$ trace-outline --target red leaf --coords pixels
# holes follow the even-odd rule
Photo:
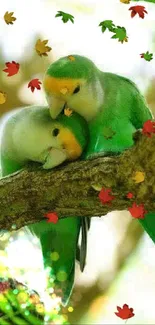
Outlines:
[[[40,83],[41,84],[42,84],[40,80],[39,82],[39,79],[33,79],[29,82],[28,87],[29,88],[30,87],[32,92],[34,92],[35,88],[39,90],[41,89]]]
[[[12,76],[18,73],[20,66],[20,64],[15,62],[16,61],[11,61],[13,62],[6,62],[5,64],[7,68],[3,69],[4,72],[8,73],[7,77],[8,76]]]
[[[116,315],[122,319],[128,319],[134,316],[135,314],[133,312],[133,308],[128,308],[130,307],[126,304],[124,304],[122,308],[118,306],[117,307],[117,311],[119,312],[115,312]]]
[[[58,215],[54,212],[47,212],[49,213],[45,214],[45,217],[49,219],[47,221],[48,223],[51,222],[55,224],[58,222]]]
[[[154,133],[155,133],[155,122],[151,121],[152,120],[147,120],[143,125],[142,133],[149,137],[151,137],[151,134]]]
[[[100,200],[103,204],[110,203],[111,203],[111,202],[115,197],[109,194],[111,191],[111,189],[106,189],[102,188],[102,189],[99,194],[99,196],[98,194]]]
[[[130,199],[133,198],[134,195],[130,192],[125,196]]]
[[[134,218],[144,219],[145,215],[147,212],[144,208],[144,205],[142,204],[138,206],[135,202],[134,202],[132,206],[133,207],[129,207],[128,210]]]
[[[136,14],[138,14],[140,18],[144,19],[145,13],[148,13],[145,8],[144,6],[136,5],[138,6],[133,6],[128,9],[131,10],[131,15],[132,19]]]
[[[6,291],[10,286],[9,282],[5,281],[6,282],[0,282],[0,293],[2,293]]]

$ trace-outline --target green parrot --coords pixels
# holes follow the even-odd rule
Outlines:
[[[101,71],[91,60],[86,57],[72,54],[68,56],[60,58],[49,66],[46,72],[43,80],[43,84],[50,110],[50,114],[53,119],[57,118],[66,105],[71,109],[84,117],[88,123],[89,129],[89,142],[86,150],[81,157],[81,159],[90,159],[95,157],[112,155],[120,153],[134,145],[133,135],[136,130],[142,128],[144,123],[148,120],[152,120],[153,116],[146,103],[144,98],[134,83],[125,77],[111,73]],[[139,219],[139,221],[155,243],[155,213],[151,212],[146,214],[144,219]]]
[[[87,122],[81,116],[74,112],[69,116],[61,113],[57,120],[51,119],[48,107],[31,106],[20,109],[7,120],[3,126],[1,142],[1,155],[2,177],[22,169],[26,165],[28,161],[34,161],[42,164],[44,169],[49,169],[59,165],[65,161],[72,161],[79,158],[87,144],[89,135]],[[58,292],[62,299],[62,304],[66,305],[69,299],[73,287],[75,267],[75,258],[80,262],[81,272],[84,268],[86,255],[86,245],[85,238],[82,234],[81,248],[78,247],[78,242],[80,230],[84,223],[83,218],[72,218],[61,219],[55,224],[47,222],[47,220],[36,223],[29,226],[30,231],[36,235],[40,240],[45,268],[50,268],[49,278],[54,280],[55,292]],[[56,252],[58,257],[58,261],[52,261],[52,253]],[[48,280],[48,287],[53,285]]]

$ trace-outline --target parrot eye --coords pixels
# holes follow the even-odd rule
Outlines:
[[[73,94],[75,94],[79,92],[80,90],[80,86],[78,85],[74,90]]]
[[[52,135],[56,137],[59,133],[61,131],[57,128],[56,128],[52,131]]]

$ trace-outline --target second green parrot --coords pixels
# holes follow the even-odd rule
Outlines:
[[[143,124],[148,120],[152,120],[153,116],[144,99],[140,92],[134,83],[127,78],[111,73],[101,71],[91,60],[86,57],[74,54],[71,54],[56,61],[49,66],[45,74],[43,82],[46,95],[50,110],[50,114],[53,119],[57,118],[66,105],[71,109],[84,117],[88,123],[90,139],[86,150],[81,157],[87,159],[100,156],[106,156],[114,154],[118,154],[134,145],[133,135],[137,129],[143,128]],[[155,242],[155,212],[146,214],[144,219],[138,219],[154,242]]]

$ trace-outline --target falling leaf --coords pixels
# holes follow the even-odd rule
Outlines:
[[[20,64],[15,62],[16,61],[11,61],[13,62],[6,62],[5,64],[7,68],[6,67],[3,71],[7,73],[9,74],[7,76],[9,77],[14,75],[18,73],[20,66]]]
[[[122,43],[127,42],[128,42],[128,39],[126,29],[124,27],[116,26],[118,27],[114,29],[114,33],[116,33],[110,38],[114,39],[118,39],[118,41]]]
[[[69,58],[68,59],[71,61],[75,61],[75,57],[71,55],[67,57]]]
[[[116,132],[111,129],[113,128],[108,127],[104,127],[103,130],[103,134],[106,139],[110,139],[114,136]]]
[[[48,218],[48,221],[46,222],[50,223],[51,222],[55,224],[58,222],[58,215],[54,212],[47,212],[49,213],[45,214],[45,217]]]
[[[73,111],[73,110],[69,108],[65,108],[64,111],[64,115],[68,116],[68,117],[72,115]]]
[[[133,6],[128,9],[131,10],[131,15],[132,19],[136,14],[138,14],[140,18],[144,19],[145,13],[148,14],[148,13],[145,8],[144,6],[138,5],[137,6]]]
[[[32,79],[28,84],[28,88],[31,88],[31,90],[33,93],[35,89],[36,89],[40,90],[41,88],[40,84],[42,84],[40,80],[39,82],[39,79]]]
[[[70,20],[73,24],[74,22],[74,16],[71,15],[62,11],[58,11],[58,13],[54,16],[57,17],[62,17],[62,21],[65,23],[66,23]]]
[[[128,211],[131,213],[132,217],[140,219],[144,219],[145,215],[147,212],[144,208],[144,205],[142,204],[138,206],[135,202],[134,202],[131,208],[130,206],[128,209]]]
[[[134,176],[131,178],[136,181],[134,182],[136,183],[140,183],[144,181],[145,177],[145,173],[138,171],[136,171]]]
[[[119,1],[125,4],[128,4],[132,1],[130,0],[121,0]]]
[[[109,31],[114,31],[115,26],[112,20],[105,20],[101,22],[100,22],[99,26],[101,26],[101,29],[103,33],[106,31],[107,28]]]
[[[95,188],[95,190],[100,192],[102,190],[102,186],[99,184],[93,184],[91,185],[94,190]]]
[[[130,199],[133,198],[134,195],[130,192],[125,196]]]
[[[7,96],[5,92],[1,91],[0,92],[0,104],[4,104],[6,101]]]
[[[7,25],[8,24],[13,24],[13,23],[16,19],[17,18],[13,17],[14,12],[9,12],[7,11],[4,15],[4,19]]]
[[[147,120],[143,125],[142,133],[147,136],[150,137],[151,137],[151,134],[154,133],[155,133],[155,122],[151,121],[152,120]]]
[[[47,47],[48,40],[45,40],[41,41],[41,39],[39,39],[36,41],[35,48],[35,49],[38,55],[41,56],[47,56],[47,52],[50,52],[52,48],[48,46]]]
[[[149,53],[149,51],[145,52],[147,53],[142,53],[140,54],[141,58],[143,58],[147,61],[151,61],[153,58],[153,53]]]
[[[119,312],[115,312],[116,316],[120,317],[122,319],[128,319],[134,316],[135,314],[133,312],[133,308],[128,308],[130,307],[126,304],[124,304],[122,308],[118,306],[117,307],[117,311]]]
[[[10,285],[9,282],[5,281],[1,281],[3,282],[0,282],[0,293],[2,293],[6,291],[8,288],[9,290]]]
[[[112,189],[108,189],[102,188],[98,196],[99,196],[100,201],[104,204],[109,203],[111,203],[112,200],[116,198],[110,194],[111,190]]]

